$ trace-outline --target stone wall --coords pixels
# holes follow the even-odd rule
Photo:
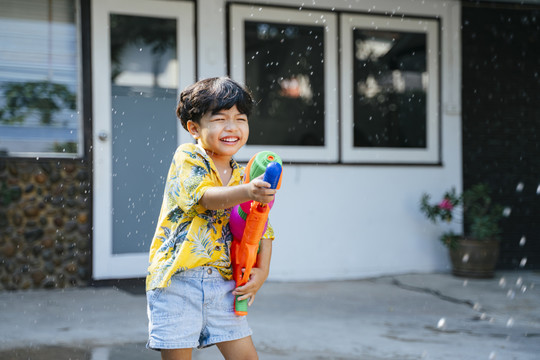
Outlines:
[[[0,290],[13,290],[39,288],[62,288],[86,285],[91,279],[91,170],[84,160],[58,159],[0,159]]]

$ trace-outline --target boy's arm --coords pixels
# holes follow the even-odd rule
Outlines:
[[[255,296],[266,280],[269,274],[270,263],[272,251],[272,239],[261,239],[256,265],[251,271],[250,280],[244,285],[235,289],[233,292],[234,295],[241,295],[238,300],[242,300],[249,299],[248,306],[251,306],[254,300]]]
[[[216,187],[208,188],[200,200],[200,204],[208,210],[214,210],[230,208],[236,205],[252,200],[264,203],[268,203],[272,201],[277,190],[270,188],[270,184],[263,181],[261,176],[248,183],[234,186]]]

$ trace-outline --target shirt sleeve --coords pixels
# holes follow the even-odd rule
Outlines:
[[[208,161],[196,153],[183,151],[179,151],[175,156],[175,168],[171,174],[174,178],[170,193],[174,202],[179,206],[182,211],[189,215],[194,216],[205,209],[198,203],[208,188],[217,186],[212,176],[212,170]]]

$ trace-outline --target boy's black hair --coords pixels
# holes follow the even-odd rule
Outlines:
[[[248,116],[250,115],[253,105],[253,98],[248,89],[247,89],[228,77],[214,77],[201,80],[189,86],[180,94],[177,106],[176,113],[183,127],[187,130],[187,122],[191,120],[199,124],[202,116],[208,112],[214,113],[224,109],[229,109],[235,105],[240,112]]]

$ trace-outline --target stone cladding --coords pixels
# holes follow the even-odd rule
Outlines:
[[[91,169],[84,160],[64,159],[20,159],[0,158],[0,290],[18,290],[44,288],[62,288],[88,285],[91,275]]]

